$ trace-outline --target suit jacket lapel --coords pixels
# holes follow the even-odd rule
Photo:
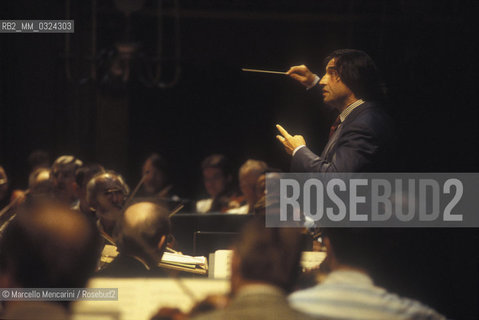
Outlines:
[[[336,130],[330,138],[327,143],[321,155],[322,158],[328,160],[329,160],[328,157],[330,153],[330,152],[336,143],[341,132],[343,127],[343,124],[341,124]]]
[[[360,114],[364,110],[373,106],[371,103],[365,102],[353,110],[340,125],[328,141],[320,156],[328,161],[333,160],[328,158],[330,158],[331,152],[333,152],[335,146],[341,135],[342,130]]]

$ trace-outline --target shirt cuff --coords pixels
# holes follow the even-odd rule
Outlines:
[[[314,73],[315,80],[314,78],[313,84],[307,87],[307,91],[308,90],[312,88],[317,85],[317,84],[320,80],[320,78],[315,74]]]
[[[306,146],[307,145],[303,145],[296,147],[293,151],[292,156],[294,156],[297,151],[302,148]]]

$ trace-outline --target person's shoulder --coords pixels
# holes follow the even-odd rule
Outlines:
[[[194,320],[207,320],[224,319],[228,319],[228,318],[224,316],[226,315],[224,309],[220,309],[222,310],[217,310],[201,313],[189,319]]]
[[[191,318],[194,320],[214,320],[218,319],[241,320],[256,319],[273,320],[280,320],[284,319],[293,320],[310,320],[315,319],[310,316],[295,309],[294,309],[287,304],[285,305],[279,305],[273,309],[267,307],[263,308],[253,307],[247,305],[242,307],[241,309],[237,308],[229,308],[203,313]]]
[[[368,132],[374,136],[379,135],[384,138],[390,136],[394,130],[394,123],[391,117],[385,110],[375,103],[370,102],[366,102],[351,112],[351,114],[345,119],[345,128],[342,130],[357,132],[355,131]]]
[[[379,104],[374,102],[364,102],[363,104],[354,109],[348,117],[350,120],[355,121],[374,123],[378,122],[379,123],[390,122],[391,118],[384,108]]]
[[[300,301],[313,299],[319,297],[321,294],[323,287],[322,285],[318,284],[314,286],[309,288],[299,290],[292,293],[288,296],[288,301],[294,305],[295,303]]]
[[[408,319],[419,319],[440,320],[444,320],[447,318],[435,310],[419,301],[405,297],[401,297],[393,293],[388,293],[384,297],[386,303],[392,306],[396,305],[397,309],[402,311],[403,314],[407,316]]]
[[[369,314],[375,315],[375,318],[392,319],[416,319],[445,320],[446,318],[433,309],[425,305],[418,301],[412,299],[401,297],[393,293],[387,292],[384,288],[372,286],[373,287],[364,287],[356,285],[353,283],[348,284],[344,282],[338,283],[321,284],[314,287],[292,293],[288,298],[289,302],[294,308],[311,315],[329,318],[335,316],[343,318],[354,318],[354,314],[358,312],[357,306],[359,301],[367,304],[367,307],[362,307],[363,312],[366,308]],[[338,305],[349,306],[345,310],[337,309],[331,315],[329,307]]]

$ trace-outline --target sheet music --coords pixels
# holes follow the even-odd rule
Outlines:
[[[215,250],[214,265],[214,271],[213,278],[218,279],[229,279],[231,276],[231,266],[232,250]],[[307,270],[319,267],[319,266],[326,257],[326,252],[304,251],[301,256],[300,264],[303,270]]]
[[[231,275],[231,262],[233,251],[231,250],[217,250],[216,252],[215,250],[214,267],[214,273],[213,277],[216,279],[230,279]]]
[[[193,256],[178,254],[166,252],[164,252],[161,262],[172,263],[190,264],[197,265],[195,264],[205,265],[207,261],[205,256]]]
[[[137,278],[139,279],[125,278],[94,278],[89,282],[89,287],[98,288],[118,288],[118,301],[82,301],[74,303],[73,307],[74,313],[73,320],[94,319],[148,320],[162,307],[175,307],[187,313],[195,303],[182,289],[175,279]],[[230,286],[228,280],[200,279],[194,279],[185,278],[179,279],[195,296],[197,302],[203,299],[208,295],[213,294],[225,294],[229,292]],[[97,318],[87,315],[98,314]]]
[[[326,252],[310,251],[305,251],[303,252],[302,253],[300,263],[303,270],[307,270],[319,267],[319,266],[323,261],[326,257]]]

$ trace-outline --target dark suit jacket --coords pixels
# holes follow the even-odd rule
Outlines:
[[[226,308],[221,310],[205,313],[193,318],[193,320],[251,320],[255,319],[270,320],[311,320],[312,318],[291,308],[287,300],[284,292],[275,287],[267,285],[256,285],[253,287],[247,287],[240,290],[236,296]]]
[[[163,277],[167,276],[166,272],[162,268],[154,267],[148,270],[145,265],[138,260],[132,257],[127,255],[123,255],[120,253],[113,261],[102,270],[95,274],[96,277]]]
[[[365,102],[350,113],[329,140],[320,156],[318,156],[306,147],[299,149],[292,158],[291,168],[291,172],[377,172],[389,170],[387,166],[391,155],[391,146],[393,127],[392,121],[384,111],[371,102]]]

